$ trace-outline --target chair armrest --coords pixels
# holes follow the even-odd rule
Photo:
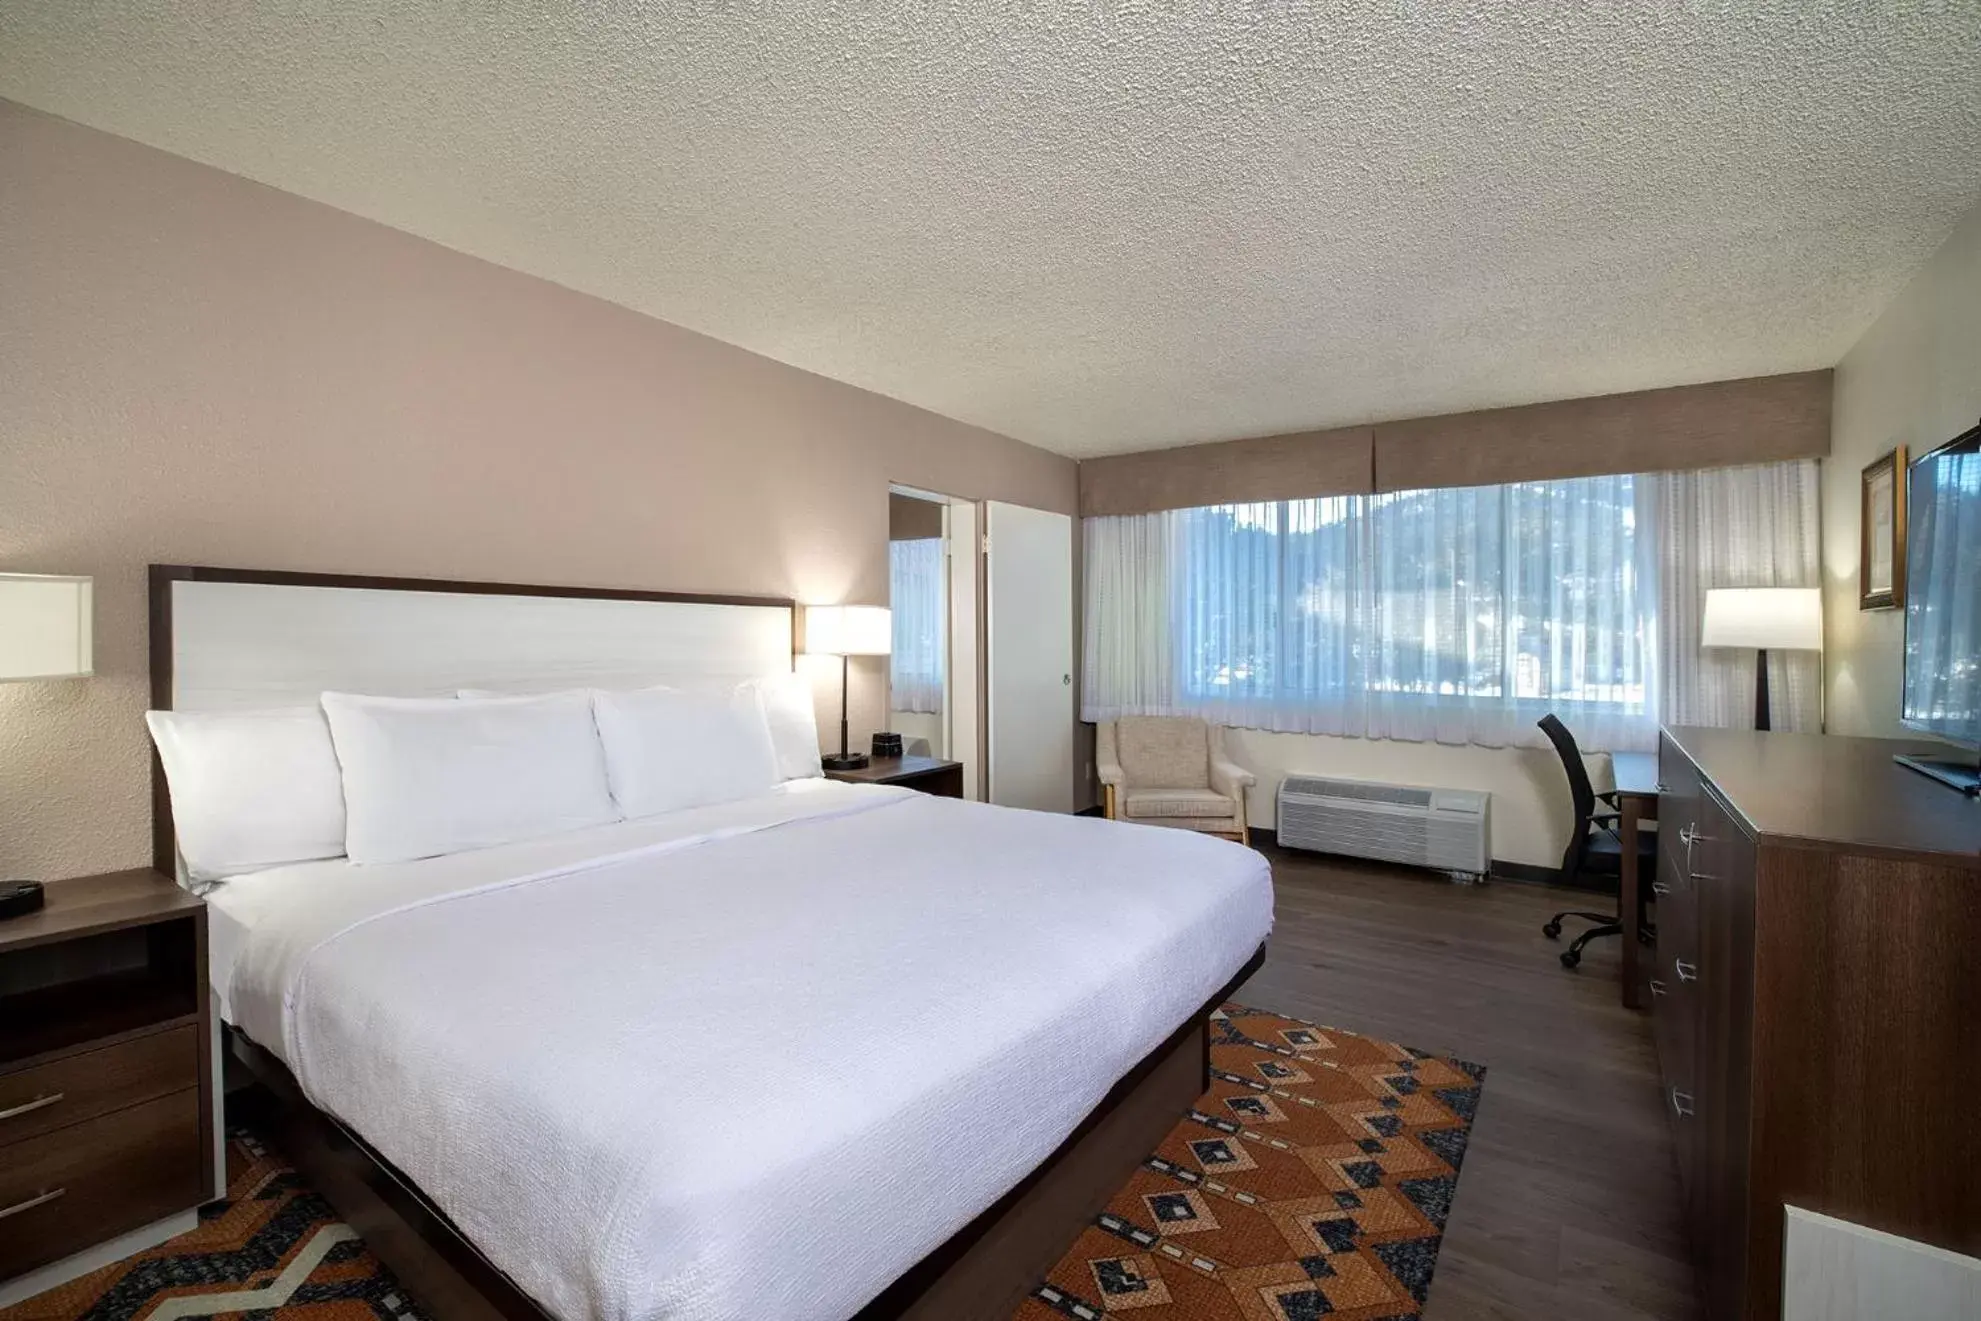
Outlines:
[[[1257,782],[1256,775],[1232,762],[1217,757],[1210,763],[1209,778],[1211,788],[1242,803],[1244,790]]]
[[[1102,784],[1119,788],[1125,786],[1125,772],[1116,761],[1098,760],[1096,766],[1096,774]]]

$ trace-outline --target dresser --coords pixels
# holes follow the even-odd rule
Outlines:
[[[1981,805],[1890,761],[1918,744],[1819,735],[1671,728],[1660,739],[1655,956],[1645,960],[1647,991],[1702,1303],[1709,1321],[1779,1317],[1785,1206],[1792,1205],[1967,1254],[1981,1253],[1981,1127],[1973,1110],[1981,1091]]]
[[[0,921],[0,1307],[79,1272],[193,1227],[196,1207],[217,1195],[212,1040],[206,966],[205,904],[156,872],[138,870],[51,882],[42,911]]]

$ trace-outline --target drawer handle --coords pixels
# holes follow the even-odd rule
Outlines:
[[[1665,782],[1661,780],[1655,784],[1655,792],[1662,794],[1670,793],[1670,786]]]
[[[1670,1097],[1675,1113],[1681,1117],[1691,1117],[1695,1114],[1694,1105],[1694,1098],[1692,1094],[1673,1087],[1670,1092]]]
[[[66,1188],[58,1187],[43,1192],[17,1204],[4,1208],[0,1208],[0,1219],[4,1219],[30,1210],[65,1196]]]
[[[1702,837],[1698,834],[1695,824],[1687,824],[1678,831],[1680,842],[1689,847],[1700,841]]]
[[[65,1099],[65,1093],[57,1092],[40,1096],[23,1103],[4,1110],[0,1110],[0,1120],[15,1118],[56,1104]]]
[[[1651,885],[1652,892],[1656,895],[1662,896],[1671,894],[1671,888],[1668,883],[1660,881],[1654,881]]]
[[[1653,996],[1665,996],[1668,992],[1668,987],[1663,981],[1656,979],[1649,980],[1649,987]]]
[[[1697,965],[1680,959],[1674,959],[1673,966],[1681,982],[1697,981]]]

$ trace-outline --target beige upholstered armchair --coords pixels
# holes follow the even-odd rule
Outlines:
[[[1215,833],[1249,844],[1244,792],[1257,778],[1225,757],[1222,728],[1196,718],[1124,717],[1117,721],[1100,723],[1097,732],[1097,766],[1103,790],[1105,816],[1115,819]]]

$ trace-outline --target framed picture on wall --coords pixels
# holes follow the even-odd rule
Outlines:
[[[1901,608],[1904,600],[1905,542],[1906,531],[1905,488],[1906,450],[1902,444],[1861,470],[1860,610]]]

